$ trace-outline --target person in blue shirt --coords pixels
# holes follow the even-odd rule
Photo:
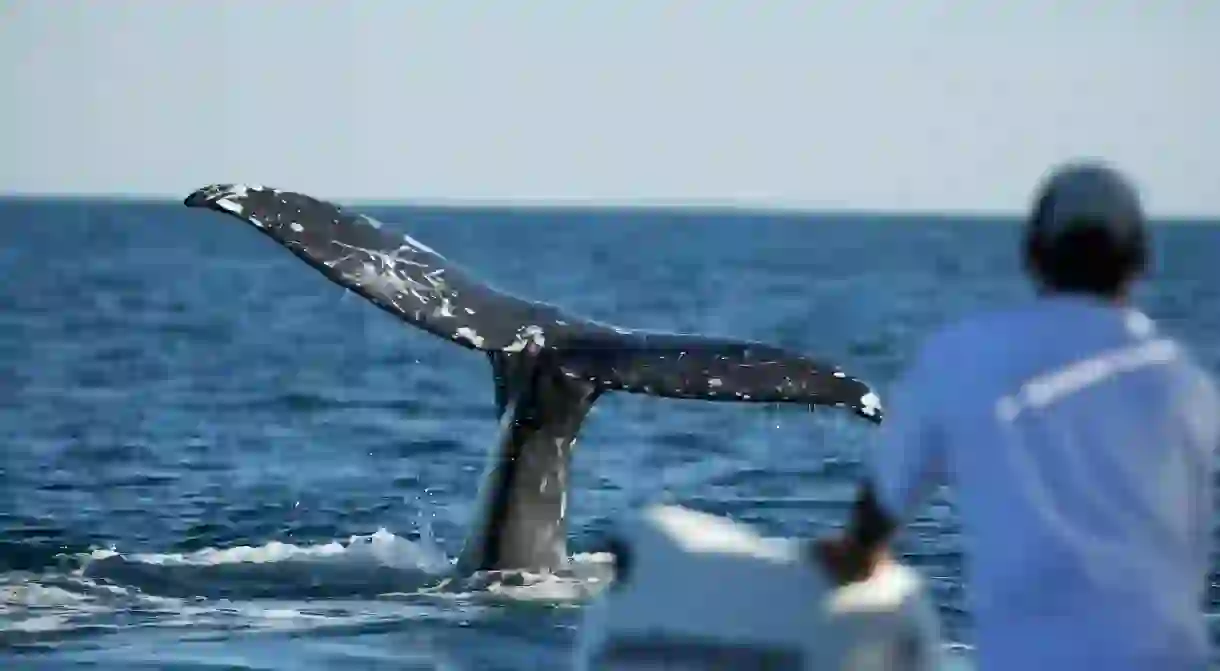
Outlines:
[[[866,476],[844,533],[813,544],[821,564],[842,583],[865,579],[887,556],[887,544],[936,486],[953,487],[961,520],[968,606],[973,616],[975,661],[980,671],[1153,670],[1205,669],[1210,649],[1203,611],[1210,552],[1212,454],[1220,442],[1220,398],[1213,380],[1180,342],[1160,332],[1152,319],[1131,304],[1131,288],[1149,266],[1149,233],[1139,194],[1122,172],[1102,161],[1077,161],[1053,169],[1037,190],[1024,237],[1024,261],[1038,292],[1030,301],[961,318],[928,337],[891,392],[879,447],[866,458]]]

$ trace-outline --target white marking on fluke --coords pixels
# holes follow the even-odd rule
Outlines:
[[[869,392],[862,396],[860,401],[862,406],[862,412],[870,417],[876,415],[881,409],[880,398],[874,392]]]
[[[372,217],[367,215],[362,214],[357,217],[362,220],[370,226],[376,229],[381,229],[384,224],[380,221]],[[338,221],[334,222],[338,224]]]
[[[436,271],[423,275],[429,284],[423,284],[397,269],[398,264],[427,268],[424,264],[406,259],[398,255],[401,249],[390,255],[381,251],[335,242],[339,245],[365,255],[370,259],[356,272],[348,275],[358,283],[378,288],[383,294],[399,297],[411,296],[422,303],[430,303],[432,298],[440,297],[443,303],[433,311],[438,316],[452,316],[452,309],[443,293],[447,289]],[[370,262],[377,261],[377,266]]]
[[[545,333],[541,327],[534,325],[529,325],[518,331],[516,338],[513,343],[503,348],[503,352],[519,352],[524,350],[530,342],[539,347],[545,346]]]
[[[431,248],[415,239],[409,235],[404,234],[403,238],[406,243],[415,249],[427,253],[435,255],[439,257],[442,256],[440,254]]]
[[[476,347],[481,347],[484,343],[484,338],[481,336],[474,330],[468,327],[459,327],[455,334],[455,338],[463,339],[469,342]]]

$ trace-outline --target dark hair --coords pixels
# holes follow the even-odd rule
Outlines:
[[[1142,227],[1136,227],[1127,235],[1118,235],[1113,227],[1104,222],[1081,219],[1055,225],[1060,231],[1051,235],[1044,224],[1051,202],[1051,198],[1042,198],[1027,229],[1025,249],[1027,263],[1048,289],[1059,292],[1092,294],[1107,298],[1117,297],[1130,282],[1145,271],[1148,263],[1147,242]]]

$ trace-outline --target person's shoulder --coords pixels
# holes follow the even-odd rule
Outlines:
[[[979,375],[987,368],[977,364],[991,360],[995,347],[997,328],[1011,319],[1010,310],[993,308],[955,315],[945,319],[914,342],[902,372],[891,391],[896,405],[901,404],[905,413],[926,418],[940,412],[938,408],[949,406],[958,407],[967,399],[979,396]]]
[[[1150,341],[1169,344],[1175,359],[1189,371],[1193,378],[1206,386],[1215,387],[1216,383],[1213,375],[1201,361],[1195,348],[1171,329],[1167,328],[1141,310],[1134,308],[1126,310],[1125,323],[1127,333],[1138,341]]]
[[[1200,362],[1195,352],[1179,341],[1172,341],[1179,364],[1178,384],[1176,390],[1188,410],[1188,415],[1203,421],[1209,428],[1212,444],[1220,448],[1220,385],[1212,371]]]
[[[922,342],[919,348],[920,358],[935,360],[946,357],[959,358],[964,354],[994,345],[1019,328],[1021,323],[1030,318],[1030,306],[1022,304],[979,309],[947,320],[931,331]]]
[[[1192,347],[1180,340],[1170,335],[1159,334],[1161,340],[1171,344],[1177,359],[1181,364],[1187,376],[1187,382],[1200,401],[1212,407],[1213,411],[1220,413],[1220,386],[1213,372],[1201,362],[1197,352]]]
[[[1217,416],[1217,430],[1220,431],[1220,382],[1213,371],[1200,359],[1199,354],[1192,345],[1185,341],[1140,310],[1130,309],[1127,316],[1128,331],[1135,336],[1146,340],[1153,344],[1168,345],[1163,351],[1168,355],[1168,360],[1174,362],[1180,391],[1184,392],[1191,400],[1191,404],[1204,409],[1202,413]]]

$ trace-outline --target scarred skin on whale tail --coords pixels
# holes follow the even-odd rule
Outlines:
[[[369,217],[301,193],[253,185],[215,184],[194,191],[184,201],[185,206],[214,210],[248,223],[280,244],[335,283],[357,293],[406,322],[464,347],[490,353],[517,353],[529,347],[551,350],[565,375],[590,381],[604,391],[616,390],[665,397],[739,402],[790,403],[844,407],[869,421],[881,422],[882,412],[879,396],[865,383],[829,363],[771,345],[734,339],[652,332],[622,328],[573,315],[547,303],[526,300],[495,289],[477,279],[428,246]]]

